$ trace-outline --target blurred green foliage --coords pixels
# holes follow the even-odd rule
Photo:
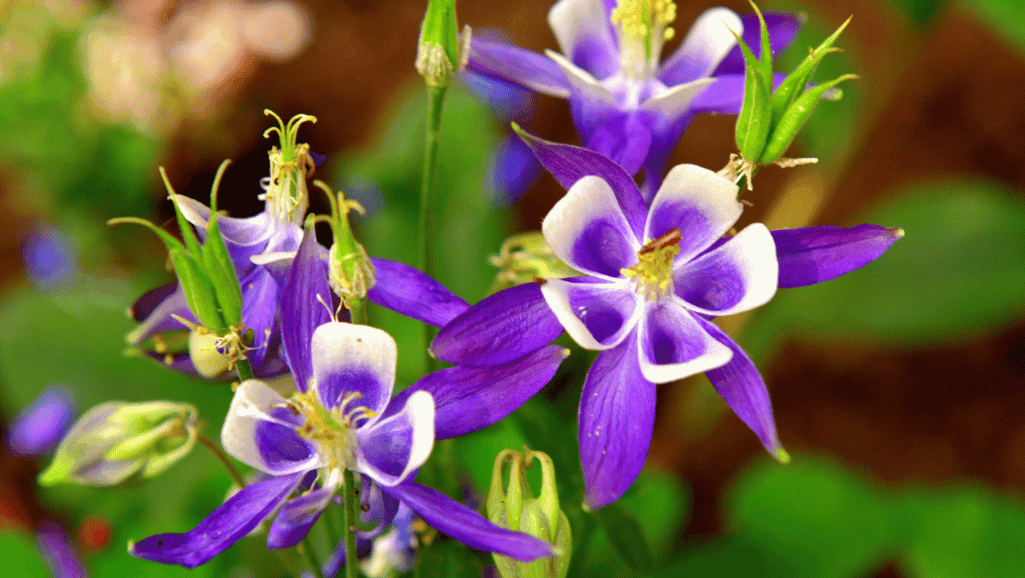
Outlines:
[[[964,0],[965,4],[973,9],[980,18],[1019,50],[1025,50],[1025,11],[1020,0]]]

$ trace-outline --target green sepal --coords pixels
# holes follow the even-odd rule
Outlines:
[[[455,0],[429,0],[427,9],[421,29],[420,44],[426,43],[441,46],[445,52],[453,69],[458,66],[460,59],[460,50],[457,19],[455,5]]]
[[[841,50],[831,46],[850,22],[852,18],[848,18],[831,36],[826,39],[815,49],[811,50],[809,54],[793,72],[787,76],[776,90],[772,98],[772,122],[775,126],[787,111],[804,91],[821,60],[828,54]]]
[[[758,17],[760,25],[761,47],[761,68],[763,76],[768,82],[773,78],[773,67],[771,45],[768,27],[760,10],[754,2],[749,0],[750,4]],[[772,84],[768,84],[770,92]]]
[[[771,93],[770,77],[766,78],[762,65],[754,56],[752,52],[740,36],[733,32],[741,48],[745,62],[745,89],[742,106],[738,116],[735,133],[736,144],[743,158],[747,159],[758,158],[765,146],[770,127],[771,113],[770,103]]]
[[[180,209],[176,200],[177,196],[171,184],[163,167],[159,167],[160,174],[173,205],[178,225],[182,236],[185,241],[189,253],[196,256],[200,255],[200,244],[191,224],[185,218]]]
[[[171,260],[190,309],[202,325],[217,333],[223,332],[227,327],[220,309],[217,305],[217,298],[213,283],[207,276],[198,259],[202,255],[194,257],[183,250],[175,250],[170,253]]]
[[[761,164],[767,164],[774,161],[785,153],[797,134],[810,117],[825,92],[833,88],[843,81],[857,79],[858,75],[848,74],[814,87],[800,95],[795,101],[785,112],[776,126],[761,156],[757,162]]]
[[[148,228],[158,236],[169,252],[176,250],[186,252],[185,246],[168,232],[143,219],[135,217],[121,217],[108,220],[106,224],[110,226],[122,224],[136,224]]]
[[[215,178],[211,192],[211,213],[208,222],[206,238],[202,248],[202,256],[211,281],[226,327],[215,329],[218,334],[232,326],[236,326],[242,324],[242,297],[238,279],[231,259],[219,230],[217,207],[217,191],[222,177],[230,161],[225,160],[221,165]]]

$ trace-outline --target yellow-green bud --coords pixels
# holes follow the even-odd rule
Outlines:
[[[415,65],[428,86],[449,86],[453,72],[461,70],[466,64],[471,33],[469,26],[464,27],[463,32],[459,33],[454,0],[429,0],[427,11],[421,29]]]
[[[491,522],[501,527],[532,535],[553,545],[556,555],[550,558],[542,558],[530,563],[521,562],[512,558],[495,554],[494,561],[502,578],[563,578],[567,575],[572,547],[572,536],[567,516],[560,510],[553,463],[546,453],[527,450],[522,454],[513,450],[505,450],[496,457],[487,504],[487,512]],[[531,466],[535,458],[541,464],[542,476],[540,495],[534,497],[526,478],[525,469]],[[508,485],[503,489],[503,472],[505,463],[509,464]]]
[[[46,486],[62,483],[72,483],[93,486],[113,486],[133,478],[150,478],[162,472],[189,453],[199,435],[196,426],[198,414],[193,405],[159,401],[143,403],[106,402],[91,409],[82,416],[61,442],[50,465],[39,477],[39,484]]]

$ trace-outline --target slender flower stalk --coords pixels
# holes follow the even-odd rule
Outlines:
[[[356,506],[357,496],[355,490],[354,474],[347,469],[344,473],[342,491],[345,516],[345,524],[344,533],[346,562],[346,578],[357,578],[357,568],[356,539],[357,525]]]

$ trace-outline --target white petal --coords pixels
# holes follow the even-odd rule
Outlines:
[[[707,10],[701,14],[691,27],[681,45],[663,65],[663,69],[668,69],[678,64],[677,60],[684,59],[692,61],[695,66],[693,78],[708,76],[737,43],[733,32],[742,36],[744,27],[740,17],[733,11],[723,7],[715,7]]]
[[[655,383],[664,383],[677,380],[725,365],[732,359],[732,351],[707,333],[698,323],[679,298],[671,296],[656,303],[649,303],[646,313],[641,317],[637,334],[641,372],[646,379]]]
[[[603,0],[560,0],[553,5],[548,14],[548,22],[556,38],[562,54],[572,57],[574,51],[578,44],[589,36],[611,47],[615,46],[608,15]]]
[[[710,170],[695,165],[686,164],[676,166],[669,172],[653,200],[645,228],[645,239],[659,238],[673,228],[678,228],[681,233],[680,252],[674,260],[678,263],[687,261],[708,247],[730,229],[742,213],[743,205],[737,201],[738,186],[730,180]]]
[[[349,393],[358,393],[360,397],[346,409],[363,406],[379,414],[383,411],[391,397],[395,379],[397,355],[395,341],[388,333],[374,327],[337,322],[323,324],[315,330],[310,345],[314,381],[322,403],[327,408],[338,407]]]
[[[434,398],[427,391],[417,391],[410,396],[402,410],[396,414],[364,428],[357,430],[359,441],[356,469],[365,474],[384,486],[393,486],[403,481],[426,461],[432,451],[435,434],[434,424],[435,416]],[[379,455],[396,458],[403,463],[401,473],[396,474],[384,471],[375,464],[374,450],[380,450]]]
[[[248,380],[239,385],[228,411],[221,433],[221,440],[225,451],[240,461],[267,474],[278,475],[312,469],[320,465],[320,458],[313,450],[301,457],[299,449],[309,447],[294,431],[297,424],[283,417],[275,417],[274,413],[287,412],[285,398],[261,381],[257,380]],[[280,455],[270,457],[266,451],[268,440],[259,440],[258,428],[271,428],[280,438],[281,451],[295,450],[294,459],[282,459]]]
[[[542,294],[552,311],[568,333],[581,347],[591,350],[605,350],[617,346],[633,330],[644,310],[641,298],[632,291],[626,281],[617,281],[605,283],[577,283],[551,278],[541,288]],[[598,303],[601,307],[587,307],[587,302]],[[596,336],[598,330],[603,331]]]
[[[674,86],[662,93],[643,102],[640,108],[645,111],[657,112],[664,119],[674,120],[686,113],[691,103],[706,87],[714,82],[715,78],[702,78],[691,82]]]
[[[723,316],[749,310],[764,304],[773,297],[777,289],[779,270],[773,237],[763,223],[753,223],[719,247],[688,263],[681,263],[674,273],[674,287],[677,294],[687,302],[690,309],[715,316]]]
[[[545,54],[561,68],[575,89],[582,93],[585,100],[592,101],[599,101],[613,107],[617,106],[616,98],[611,92],[589,73],[578,67],[571,62],[563,55],[547,49]]]

